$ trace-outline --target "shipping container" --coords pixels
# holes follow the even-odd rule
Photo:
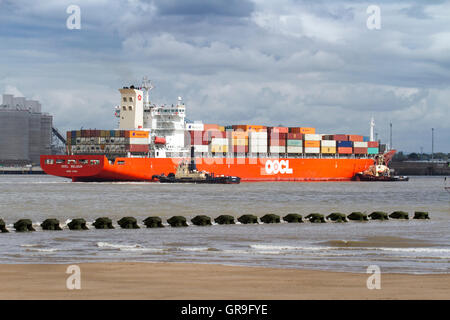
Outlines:
[[[368,143],[366,142],[354,141],[353,143],[353,147],[356,148],[366,148],[368,147]]]
[[[145,153],[149,151],[149,145],[138,145],[140,144],[135,145],[131,144],[132,145],[126,145],[125,148],[126,151],[133,152]]]
[[[243,145],[237,145],[232,147],[232,152],[235,153],[247,153],[249,152],[249,148],[247,144],[247,146]]]
[[[336,147],[323,147],[322,145],[321,149],[321,153],[324,154],[335,154],[336,152]]]
[[[317,134],[304,134],[304,140],[313,141],[321,141],[321,135]]]
[[[378,141],[369,141],[367,144],[369,148],[378,148],[379,146],[379,145]]]
[[[299,133],[288,133],[287,138],[289,140],[302,140],[303,138],[303,134]]]
[[[369,155],[370,154],[379,154],[379,148],[375,148],[369,147],[367,151]]]
[[[270,153],[286,153],[286,148],[285,146],[275,145],[271,145],[269,149]]]
[[[208,151],[208,145],[194,145],[194,152],[205,153],[209,152]]]
[[[348,135],[340,134],[336,134],[332,136],[332,140],[339,141],[348,141]]]
[[[304,147],[307,148],[320,148],[321,142],[322,141],[309,141],[305,140],[304,143]]]
[[[334,140],[322,140],[321,142],[321,146],[324,147],[330,147],[335,148],[336,146],[336,141]]]
[[[136,145],[147,144],[148,146],[149,142],[149,138],[131,138],[127,139],[129,142],[129,144],[138,144]]]
[[[202,123],[186,123],[186,130],[191,131],[204,131],[204,124]]]
[[[300,133],[305,134],[314,134],[316,133],[316,129],[315,128],[307,127],[301,127],[300,129]]]
[[[211,141],[211,145],[223,145],[221,146],[225,145],[228,146],[229,140],[226,138],[212,138]]]
[[[351,147],[338,147],[338,153],[341,154],[352,154],[353,152],[353,148]]]
[[[370,137],[366,136],[363,136],[363,141],[365,142],[369,142],[370,141]]]
[[[320,153],[320,147],[305,147],[304,149],[305,151],[303,152],[310,154],[316,154]]]
[[[148,138],[149,136],[149,131],[140,131],[132,130],[128,130],[127,129],[125,138]]]
[[[303,148],[300,146],[289,146],[288,144],[287,149],[287,153],[292,154],[299,154],[303,152]]]
[[[237,146],[248,146],[248,139],[241,139],[235,138],[237,139],[232,139],[232,145]]]
[[[249,145],[249,152],[252,153],[267,153],[268,149],[267,145]]]
[[[210,145],[210,152],[217,153],[227,153],[228,151],[228,145]]]
[[[289,127],[288,130],[289,128],[288,132],[294,134],[301,134],[301,128],[299,127]]]
[[[353,142],[357,141],[359,142],[363,142],[363,136],[359,135],[348,135],[348,141],[353,141]]]
[[[270,133],[268,134],[275,133],[282,133],[287,134],[289,132],[289,128],[287,127],[268,127],[267,130]]]
[[[337,147],[340,148],[352,148],[353,146],[353,142],[349,141],[337,141]]]
[[[203,124],[204,130],[204,131],[215,130],[220,131],[219,128],[220,126],[217,124]]]
[[[367,154],[368,152],[368,148],[366,147],[354,147],[353,149],[353,153],[356,154]]]
[[[289,140],[288,138],[287,143],[288,148],[290,146],[302,147],[303,145],[303,141],[301,140]]]

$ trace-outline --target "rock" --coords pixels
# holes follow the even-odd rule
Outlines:
[[[330,213],[326,218],[326,219],[340,223],[341,222],[346,222],[348,221],[345,215],[346,214],[338,213]]]
[[[408,213],[406,212],[400,211],[396,211],[392,213],[388,216],[391,218],[396,219],[409,219]]]
[[[184,227],[188,226],[186,220],[186,218],[182,216],[174,216],[167,220],[171,227]]]
[[[60,223],[58,219],[46,219],[41,225],[42,229],[45,230],[50,230],[54,231],[58,230],[62,230]]]
[[[352,212],[351,214],[347,216],[348,219],[354,221],[368,221],[368,218],[366,214],[359,212]]]
[[[376,211],[369,214],[369,217],[373,220],[387,220],[389,219],[387,214],[386,212]]]
[[[324,215],[317,213],[312,213],[307,216],[304,218],[310,221],[312,223],[326,223],[324,216]]]
[[[298,214],[292,213],[290,213],[283,217],[283,220],[289,223],[303,223],[302,216]]]
[[[67,224],[70,230],[88,230],[88,226],[87,228],[85,219],[81,218],[77,218],[72,220]]]
[[[32,225],[32,221],[29,219],[19,219],[14,225],[15,230],[18,232],[35,231],[35,230]]]
[[[205,215],[198,215],[191,219],[191,222],[195,225],[200,226],[204,226],[211,225],[211,218]]]
[[[97,229],[114,229],[113,224],[112,226],[112,221],[110,218],[106,217],[99,217],[101,218],[97,218],[93,224],[93,226]]]
[[[162,219],[156,216],[152,216],[147,218],[143,221],[143,222],[147,228],[163,228],[164,226],[162,223]]]
[[[9,232],[3,219],[0,219],[0,231],[3,233],[7,233]]]
[[[214,222],[221,225],[224,224],[235,224],[234,217],[230,215],[221,215],[214,219]]]
[[[139,227],[137,224],[137,220],[133,217],[124,217],[119,220],[118,219],[118,223],[122,229],[139,229]]]
[[[254,215],[247,214],[243,215],[237,219],[241,224],[253,224],[258,223],[258,218]]]
[[[414,214],[413,220],[414,219],[430,219],[429,217],[429,213],[427,212],[422,212],[416,211]]]
[[[280,216],[279,216],[275,214],[267,214],[260,218],[260,220],[264,223],[280,223]]]

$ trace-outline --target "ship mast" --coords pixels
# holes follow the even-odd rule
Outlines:
[[[374,133],[375,121],[373,115],[370,122],[370,141],[375,141],[374,138]]]
[[[149,95],[150,89],[151,91],[154,87],[151,83],[151,81],[145,76],[144,78],[143,76],[142,87],[144,90],[145,95],[144,98],[144,108],[149,108],[150,106]]]

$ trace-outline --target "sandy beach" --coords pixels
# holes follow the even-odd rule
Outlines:
[[[68,265],[56,264],[0,265],[0,299],[281,299],[285,300],[298,299],[450,299],[450,274],[436,275],[381,274],[381,290],[368,290],[366,284],[369,274],[363,274],[285,269],[228,266],[207,264],[157,263],[85,263],[79,265],[81,272],[81,290],[67,290],[66,281],[70,275],[65,273]]]

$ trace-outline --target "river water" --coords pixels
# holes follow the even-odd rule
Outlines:
[[[412,273],[450,273],[450,194],[444,190],[444,177],[412,177],[409,182],[282,182],[242,183],[238,185],[208,185],[141,183],[73,183],[69,180],[50,176],[15,176],[2,175],[0,179],[0,217],[5,221],[11,233],[0,233],[0,255],[2,263],[66,263],[122,261],[210,263],[237,265],[324,270],[364,273],[369,265],[378,265],[383,272]],[[370,212],[383,211],[390,213],[396,210],[408,211],[411,218],[414,211],[429,211],[431,220],[379,221],[317,224],[306,223],[298,224],[216,225],[205,227],[191,226],[184,228],[174,228],[121,230],[116,221],[125,216],[134,216],[142,227],[142,220],[149,216],[160,216],[164,220],[174,215],[182,215],[189,219],[202,213],[213,218],[221,214],[229,214],[237,217],[243,214],[254,214],[260,217],[267,213],[274,213],[283,216],[288,213],[308,214],[314,212],[325,214],[340,212],[348,214],[354,211]],[[37,232],[15,233],[12,224],[22,218],[30,218],[36,226]],[[70,218],[81,217],[89,221],[90,231],[69,231],[66,225]],[[90,224],[100,216],[111,217],[117,229],[109,230],[95,230]],[[48,217],[60,219],[64,231],[42,231],[39,224]]]

